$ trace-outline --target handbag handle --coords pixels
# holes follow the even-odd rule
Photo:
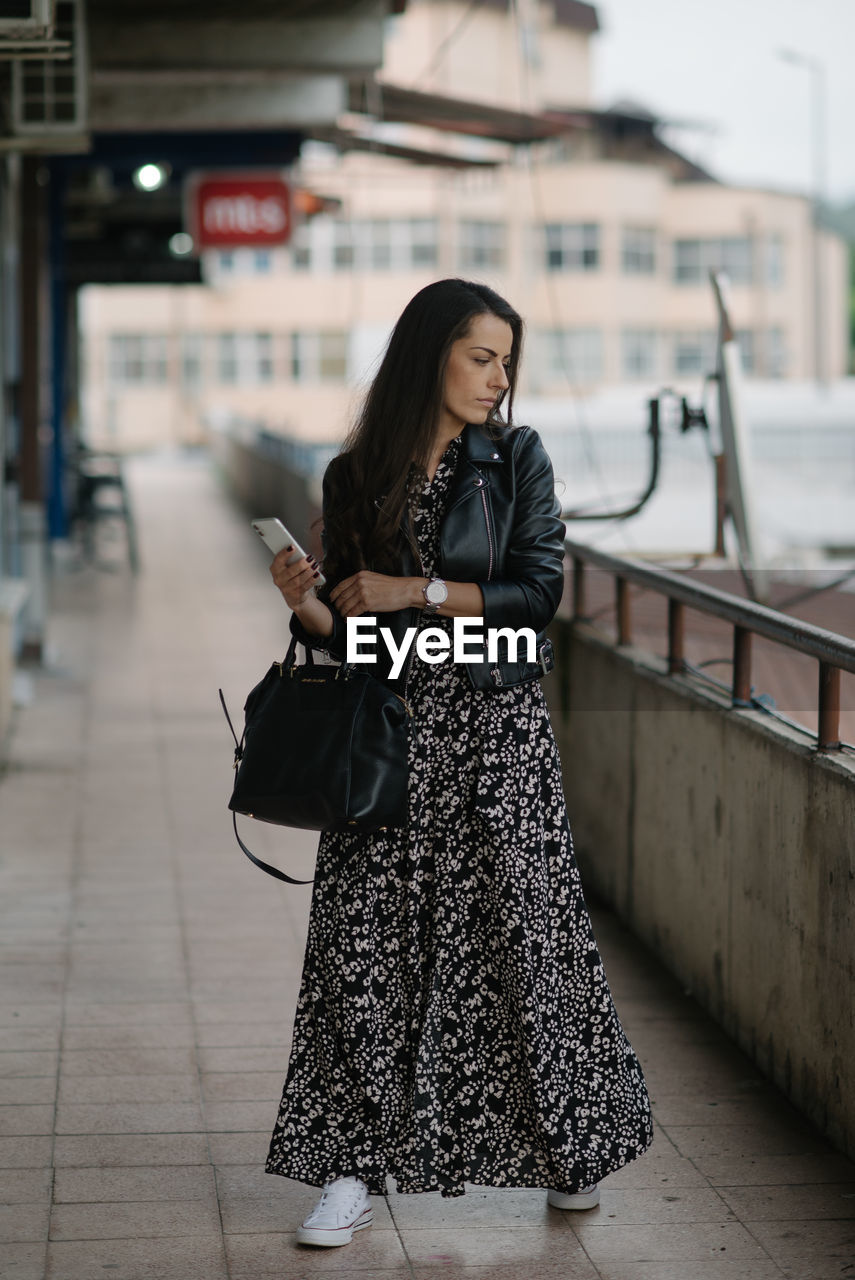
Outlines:
[[[295,885],[313,884],[313,880],[299,880],[290,876],[256,857],[248,848],[239,835],[236,822],[237,815],[233,811],[233,825],[235,837],[239,846],[248,859],[263,871],[279,880]]]

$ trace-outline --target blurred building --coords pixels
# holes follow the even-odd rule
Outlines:
[[[484,280],[518,306],[529,328],[522,392],[547,398],[623,383],[657,386],[697,380],[713,368],[715,317],[709,270],[727,272],[745,371],[760,378],[803,379],[814,374],[812,208],[805,196],[725,185],[666,143],[664,124],[630,103],[602,112],[592,107],[590,57],[598,26],[595,7],[572,0],[466,3],[457,0],[411,0],[402,14],[388,20],[382,79],[368,88],[351,85],[350,110],[303,148],[293,179],[322,211],[304,218],[289,248],[205,254],[202,286],[90,287],[81,292],[83,427],[92,445],[128,449],[200,442],[212,425],[243,417],[300,440],[329,441],[341,438],[361,384],[370,375],[394,319],[413,292],[432,279],[452,274]],[[847,253],[842,239],[825,232],[822,241],[826,378],[843,377],[847,368]]]

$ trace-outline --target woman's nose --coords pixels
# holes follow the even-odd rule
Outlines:
[[[490,385],[494,385],[503,390],[509,386],[507,371],[504,365],[500,365],[493,377]]]

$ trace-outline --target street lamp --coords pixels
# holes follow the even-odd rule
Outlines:
[[[778,55],[787,62],[807,69],[811,76],[811,140],[813,208],[812,229],[813,271],[814,365],[815,380],[820,387],[826,386],[824,294],[822,260],[821,225],[826,176],[826,142],[825,109],[826,88],[825,66],[818,58],[784,48]]]

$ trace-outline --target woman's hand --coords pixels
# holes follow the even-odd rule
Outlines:
[[[293,546],[284,549],[275,556],[270,566],[271,577],[292,610],[299,609],[308,599],[313,598],[313,588],[319,576],[316,562],[313,557],[307,557],[299,560],[292,564],[287,563],[293,554]]]
[[[331,601],[343,617],[356,617],[366,614],[385,613],[425,603],[420,589],[426,580],[422,578],[398,577],[363,570],[339,582],[329,595]]]

